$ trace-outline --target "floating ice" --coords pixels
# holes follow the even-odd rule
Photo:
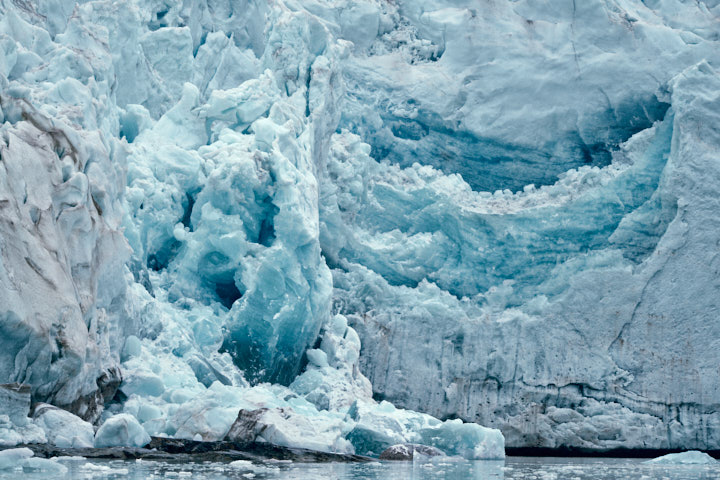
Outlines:
[[[667,465],[714,465],[718,464],[718,461],[706,453],[699,451],[687,451],[685,452],[670,454],[655,458],[644,463]]]
[[[0,469],[4,470],[7,469],[12,469],[21,465],[24,460],[33,456],[35,454],[28,448],[18,448],[14,449],[8,449],[0,451]]]
[[[387,448],[378,456],[382,460],[413,460],[416,456],[433,457],[437,456],[441,457],[445,456],[444,452],[434,447],[418,444],[398,444]]]
[[[68,468],[55,460],[34,457],[25,459],[21,462],[22,470],[27,473],[34,472],[42,472],[50,474],[54,476],[62,476],[68,472]]]

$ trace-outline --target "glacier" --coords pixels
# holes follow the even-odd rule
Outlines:
[[[720,227],[717,214],[720,6],[717,1],[651,0],[530,1],[388,0],[0,0],[0,382],[29,385],[34,411],[1,419],[0,442],[49,441],[59,446],[144,445],[152,435],[215,442],[240,433],[243,439],[333,452],[375,455],[396,444],[417,443],[469,458],[503,458],[505,447],[720,449],[717,368]],[[55,434],[60,425],[76,425],[76,438]]]

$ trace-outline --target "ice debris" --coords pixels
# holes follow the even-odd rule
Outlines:
[[[68,468],[55,460],[33,457],[23,460],[20,464],[24,472],[28,473],[31,472],[42,472],[50,474],[54,477],[63,475],[68,472]]]

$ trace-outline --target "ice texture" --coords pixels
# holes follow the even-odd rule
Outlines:
[[[102,37],[90,35],[79,16],[69,21],[65,32],[52,37],[48,30],[66,22],[70,11],[59,2],[45,2],[48,16],[37,13],[29,3],[0,2],[0,130],[0,203],[3,213],[0,217],[1,258],[0,267],[0,381],[29,383],[33,388],[33,397],[69,408],[88,420],[97,420],[104,398],[98,384],[117,375],[112,360],[114,343],[132,321],[125,313],[125,265],[131,253],[120,229],[124,184],[122,147],[117,135],[118,116],[115,100],[108,95],[114,79],[113,66]]]
[[[717,380],[718,242],[718,47],[716,2],[597,0],[574,2],[419,0],[146,0],[0,1],[0,381],[28,384],[34,402],[47,402],[99,426],[94,445],[141,445],[152,435],[219,441],[236,429],[254,440],[329,451],[376,454],[397,443],[419,443],[470,458],[502,458],[504,445],[599,448],[720,448],[720,384]],[[0,438],[12,446],[26,438],[17,428],[40,428],[0,416]],[[46,422],[71,421],[56,411]]]
[[[719,387],[712,379],[712,352],[716,333],[712,314],[717,297],[715,274],[705,268],[683,281],[697,261],[708,266],[715,260],[708,247],[719,234],[711,211],[717,199],[707,181],[719,173],[714,158],[716,90],[720,85],[715,69],[703,62],[682,72],[668,84],[665,97],[672,105],[664,121],[631,137],[614,155],[614,162],[605,168],[585,167],[568,173],[556,184],[534,190],[483,197],[466,189],[467,196],[480,202],[432,215],[454,226],[407,235],[395,230],[374,235],[363,244],[399,254],[397,260],[373,263],[334,271],[338,302],[363,342],[362,366],[377,393],[408,408],[423,408],[439,417],[454,414],[502,428],[509,445],[637,447],[710,446],[720,441],[713,427],[720,419],[716,411],[698,406],[713,404]],[[415,275],[417,254],[406,258],[390,241],[407,242],[438,266],[417,284],[385,271]],[[436,200],[403,216],[429,215],[461,195],[443,183],[431,190]],[[467,242],[449,239],[448,243],[462,249],[463,264],[456,264],[457,258],[438,256],[438,244],[455,235],[473,239],[477,246],[464,251]],[[473,298],[452,291],[492,277],[490,289],[479,288]],[[425,181],[419,168],[410,197],[429,188],[436,175]],[[387,173],[366,191],[397,190]],[[533,249],[551,240],[542,233],[546,227],[554,232],[555,240],[543,253]],[[614,208],[629,208],[637,201],[635,208],[612,219]],[[511,265],[517,274],[505,276],[500,270]],[[676,404],[679,420],[664,409]],[[497,263],[486,269],[484,261],[497,255]],[[467,260],[484,251],[475,266]],[[395,201],[387,211],[397,212],[401,204]],[[383,198],[406,198],[387,193]],[[340,154],[354,148],[351,142]],[[479,227],[483,235],[470,234]],[[432,241],[433,249],[422,249]]]

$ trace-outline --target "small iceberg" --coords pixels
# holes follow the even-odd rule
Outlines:
[[[645,462],[643,463],[668,465],[701,465],[716,464],[719,462],[706,453],[699,451],[688,451],[680,453],[668,454]]]

